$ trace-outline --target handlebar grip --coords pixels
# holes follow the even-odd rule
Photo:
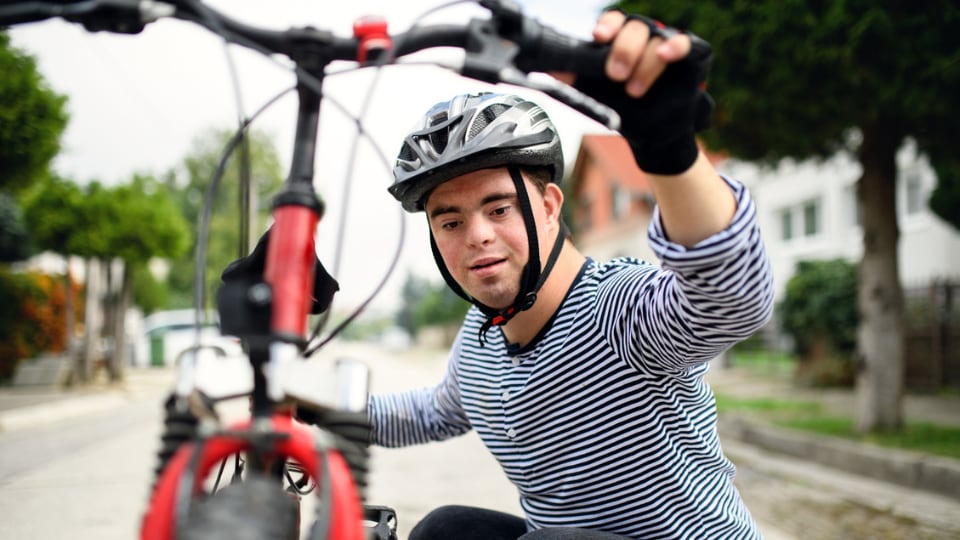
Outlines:
[[[516,62],[518,68],[527,72],[535,71],[542,72],[567,72],[590,77],[605,77],[605,63],[610,50],[610,45],[581,40],[559,32],[532,19],[526,19],[522,33],[523,37],[519,40],[520,50]]]

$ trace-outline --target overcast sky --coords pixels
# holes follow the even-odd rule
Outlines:
[[[63,150],[53,166],[60,174],[84,182],[95,178],[107,183],[124,181],[137,171],[160,173],[180,163],[195,137],[209,129],[235,127],[238,109],[222,42],[201,28],[177,21],[159,21],[137,36],[86,33],[81,27],[55,20],[12,28],[12,42],[37,58],[40,69],[55,91],[69,96],[70,121],[63,140]],[[391,181],[390,171],[366,142],[360,143],[347,213],[347,229],[341,262],[335,264],[333,255],[341,218],[345,174],[355,132],[351,122],[333,108],[324,107],[315,185],[329,208],[320,229],[318,250],[329,270],[338,265],[337,277],[341,283],[340,308],[354,305],[368,295],[382,275],[399,241],[400,220],[406,223],[402,262],[375,304],[388,309],[397,306],[399,290],[408,271],[439,281],[429,251],[423,214],[404,215],[385,189]],[[454,94],[491,88],[434,68],[403,66],[383,70],[364,124],[388,160],[393,159],[404,134],[429,106]],[[408,28],[419,15],[440,2],[424,0],[335,2],[316,0],[220,0],[208,2],[243,22],[277,29],[309,25],[349,35],[355,17],[372,13],[385,16],[393,32]],[[250,114],[274,95],[293,84],[291,73],[258,55],[233,46],[245,114]],[[559,30],[588,40],[593,22],[605,2],[594,0],[520,0],[526,13]],[[501,91],[517,91],[542,103],[560,128],[568,164],[572,165],[582,133],[604,129],[554,101],[510,86]],[[272,136],[285,165],[289,159],[294,123],[295,103],[292,97],[283,99],[254,125]],[[374,73],[369,71],[328,77],[324,90],[357,114]],[[461,5],[426,18],[423,22],[463,22],[482,13],[475,5]]]

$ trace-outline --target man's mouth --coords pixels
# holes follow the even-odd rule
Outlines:
[[[503,262],[505,259],[485,259],[477,262],[470,267],[471,270],[481,270],[492,267]]]

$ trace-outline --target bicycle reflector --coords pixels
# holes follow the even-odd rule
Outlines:
[[[355,20],[353,27],[353,36],[359,40],[357,52],[357,60],[361,63],[367,63],[369,56],[373,62],[382,58],[382,54],[389,54],[392,48],[392,41],[387,30],[387,22],[385,18],[378,16],[363,16]]]

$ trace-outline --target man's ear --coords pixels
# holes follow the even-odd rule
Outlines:
[[[562,190],[556,183],[550,182],[545,185],[543,197],[544,197],[544,205],[545,211],[550,221],[558,223],[561,218],[561,209],[564,198]]]

